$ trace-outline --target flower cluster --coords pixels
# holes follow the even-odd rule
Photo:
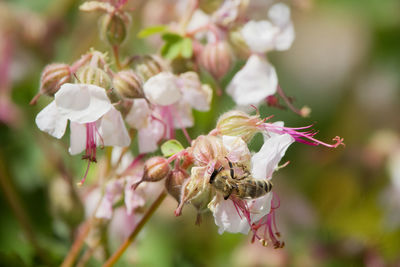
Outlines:
[[[246,11],[249,1],[243,0],[216,1],[221,5],[212,4],[208,1],[196,1],[179,23],[152,27],[142,30],[138,35],[143,38],[155,34],[160,34],[163,43],[159,54],[120,57],[120,47],[124,41],[131,21],[129,13],[124,10],[127,0],[112,1],[87,1],[79,8],[86,12],[101,12],[100,29],[102,38],[110,47],[112,58],[107,54],[92,49],[72,64],[56,63],[48,65],[42,72],[39,92],[30,103],[36,104],[42,94],[54,98],[36,117],[36,123],[39,129],[58,139],[64,136],[69,121],[70,144],[69,153],[75,155],[84,152],[82,158],[88,161],[88,167],[79,185],[84,184],[91,163],[99,162],[100,167],[89,193],[82,195],[87,217],[100,222],[98,229],[118,219],[128,223],[123,226],[135,235],[135,227],[148,218],[155,208],[146,204],[159,195],[154,205],[165,197],[164,188],[179,203],[174,215],[179,216],[185,205],[192,204],[198,211],[196,222],[200,224],[202,212],[212,211],[219,232],[253,233],[253,241],[258,240],[264,245],[271,243],[276,249],[284,246],[276,225],[275,216],[280,201],[273,189],[272,179],[278,169],[288,164],[278,165],[289,146],[295,142],[311,145],[321,145],[334,148],[344,143],[343,139],[335,136],[333,145],[315,139],[316,132],[309,126],[294,128],[284,126],[283,122],[268,123],[269,118],[261,119],[256,106],[264,103],[274,106],[280,106],[276,95],[280,95],[290,109],[303,116],[309,115],[308,109],[297,110],[279,86],[276,70],[267,60],[265,54],[270,51],[282,51],[290,48],[294,39],[294,29],[290,17],[290,8],[282,3],[272,5],[268,12],[268,20],[255,21],[248,18]],[[235,101],[237,108],[221,115],[213,130],[192,140],[186,129],[195,126],[193,110],[204,112],[210,111],[214,88],[217,96],[216,101],[221,101],[221,82],[234,64],[246,60],[243,67],[227,82],[226,93]],[[250,152],[248,144],[258,132],[263,135],[264,141],[260,150],[254,153]],[[185,148],[175,139],[178,128],[191,146]],[[110,146],[102,160],[98,157],[97,149]],[[257,110],[255,116],[239,110],[250,106]],[[162,141],[166,141],[161,147],[162,156],[147,156],[158,150]],[[132,143],[138,153],[137,157],[133,157],[130,147]],[[203,83],[208,78],[213,86]]]

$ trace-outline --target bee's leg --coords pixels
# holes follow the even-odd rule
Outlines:
[[[231,163],[227,157],[224,157],[227,159],[230,169],[230,174],[232,179],[235,179],[234,173],[232,161]]]
[[[224,198],[226,201],[228,199],[235,189],[237,189],[237,185],[233,185],[230,189],[228,193],[228,194],[225,195]]]
[[[216,175],[223,169],[222,165],[219,169],[218,167],[218,170],[215,170],[214,168],[214,170],[210,177],[209,183],[212,184],[214,182]]]

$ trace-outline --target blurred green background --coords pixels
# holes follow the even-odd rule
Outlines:
[[[307,105],[313,109],[310,118],[304,119],[289,111],[261,106],[262,116],[275,115],[274,120],[283,120],[287,126],[301,126],[316,122],[315,128],[319,130],[318,139],[329,140],[337,135],[344,137],[346,146],[335,149],[293,144],[284,157],[292,163],[274,176],[274,184],[281,201],[277,216],[285,248],[277,250],[250,243],[250,237],[226,233],[219,236],[211,213],[205,216],[200,226],[194,225],[196,211],[188,206],[178,219],[173,214],[176,204],[172,197],[166,200],[139,237],[138,241],[126,252],[116,266],[192,266],[400,266],[400,14],[400,0],[294,0],[289,2],[297,35],[293,47],[286,52],[275,52],[268,55],[278,73],[280,84],[287,94],[294,97],[296,106]],[[98,38],[97,15],[78,13],[80,1],[68,0],[10,0],[0,2],[0,59],[10,56],[12,61],[8,82],[1,80],[0,123],[0,173],[1,179],[0,266],[58,266],[72,243],[69,231],[54,213],[54,201],[49,186],[58,174],[54,165],[62,162],[78,179],[87,163],[67,154],[68,137],[58,141],[39,131],[34,121],[36,115],[51,99],[43,96],[37,106],[29,106],[29,102],[38,90],[40,74],[45,65],[52,62],[72,63],[92,47],[105,52],[109,48]],[[150,0],[146,1],[131,1],[133,22],[128,40],[122,48],[122,55],[141,54],[156,51],[149,42],[135,38],[137,33],[144,25],[159,24],[174,19],[172,12],[166,12],[165,6],[173,5],[173,1]],[[188,131],[193,138],[214,128],[218,116],[235,106],[228,96],[214,99],[212,111],[206,113],[196,112],[196,126]],[[264,10],[255,8],[261,1],[253,1],[254,18],[265,18]],[[100,266],[99,262],[93,256],[87,266]],[[51,153],[57,150],[61,156],[57,158]],[[256,141],[252,145],[255,149],[261,145]],[[9,50],[3,49],[9,43]]]

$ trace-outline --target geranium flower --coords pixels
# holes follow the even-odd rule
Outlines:
[[[124,147],[130,145],[130,139],[122,118],[120,112],[115,109],[108,98],[104,89],[98,86],[89,84],[70,84],[68,83],[63,85],[55,95],[55,99],[38,114],[36,118],[36,123],[39,129],[46,132],[59,139],[64,135],[68,121],[70,119],[70,145],[69,152],[73,155],[78,154],[85,150],[87,150],[83,158],[89,160],[89,162],[96,162],[96,148],[99,144],[102,146],[119,146]],[[83,183],[87,172],[81,182]]]
[[[148,102],[144,99],[137,99],[133,100],[133,105],[126,118],[127,123],[138,130],[139,146],[140,153],[154,152],[158,147],[158,142],[162,139],[167,139],[174,138],[175,134],[175,129],[182,129],[185,133],[185,128],[193,126],[194,120],[192,114],[192,109],[203,111],[208,111],[210,106],[212,92],[208,85],[202,85],[197,74],[193,72],[187,72],[180,75],[176,76],[168,72],[162,72],[150,78],[144,85],[143,89]]]
[[[225,201],[222,196],[217,194],[209,206],[213,212],[216,225],[219,227],[219,232],[221,235],[224,231],[247,234],[252,229],[252,225],[255,224],[270,213],[271,209],[271,202],[274,194],[270,192],[265,195],[256,199],[248,200],[239,199],[233,196]],[[274,172],[290,144],[294,143],[294,139],[287,133],[282,135],[274,135],[266,139],[260,151],[251,156],[246,144],[240,137],[223,136],[223,143],[228,152],[228,159],[233,163],[238,163],[251,165],[251,176],[255,179],[271,179]]]
[[[249,48],[254,53],[249,58],[244,67],[236,73],[232,80],[227,87],[227,92],[238,105],[257,105],[267,97],[275,94],[278,87],[278,78],[274,67],[268,62],[263,54],[272,50],[278,50],[280,51],[289,49],[294,39],[294,30],[293,25],[290,19],[290,10],[285,4],[279,3],[272,6],[268,13],[269,21],[265,20],[259,21],[250,21],[245,24],[241,31],[244,40]]]

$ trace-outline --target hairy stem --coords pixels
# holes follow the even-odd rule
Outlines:
[[[164,191],[162,191],[158,197],[153,203],[149,209],[141,220],[130,235],[121,245],[115,253],[107,260],[103,266],[104,267],[110,267],[114,265],[119,259],[132,242],[134,241],[136,237],[143,227],[151,217],[160,205],[166,196],[168,194]]]

